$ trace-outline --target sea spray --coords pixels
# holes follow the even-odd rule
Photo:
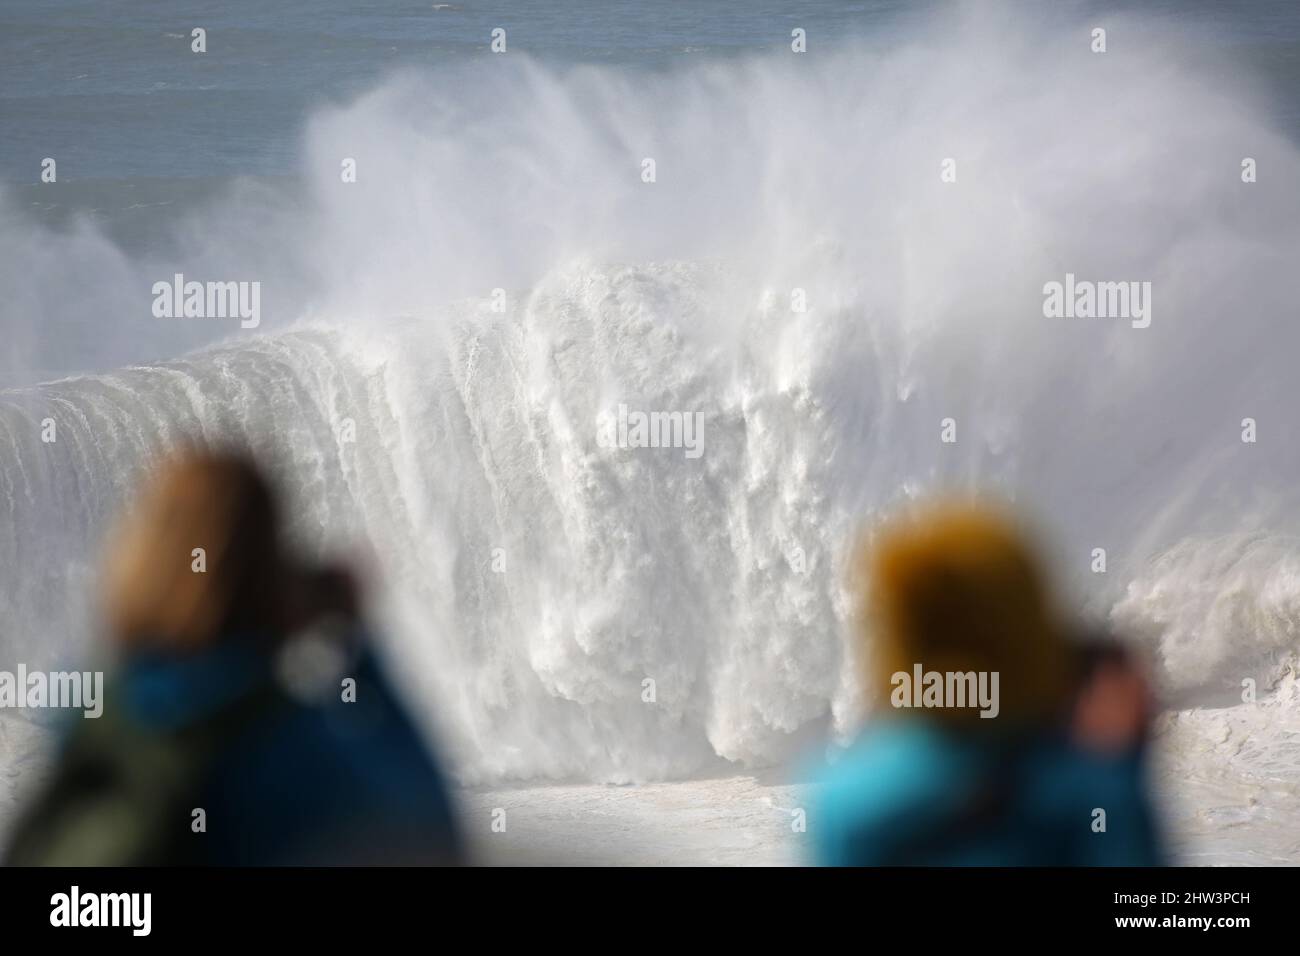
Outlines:
[[[321,110],[304,133],[301,195],[275,205],[238,191],[179,227],[186,261],[130,260],[100,234],[43,232],[9,215],[2,230],[6,330],[80,308],[142,364],[0,394],[0,604],[6,651],[33,662],[84,648],[93,632],[94,573],[111,519],[164,449],[187,436],[250,442],[293,496],[292,534],[305,549],[372,554],[379,630],[400,678],[466,781],[543,778],[621,781],[676,777],[731,763],[764,766],[790,757],[810,729],[850,732],[862,714],[846,559],[858,533],[903,501],[937,488],[1008,494],[1040,524],[1069,600],[1145,633],[1173,613],[1149,563],[1199,535],[1265,535],[1287,562],[1300,521],[1300,447],[1285,438],[1297,401],[1293,271],[1300,241],[1300,158],[1245,92],[1203,79],[1205,58],[1139,20],[1113,17],[1105,59],[1088,50],[1087,34],[971,15],[920,26],[891,47],[713,62],[635,78],[600,67],[564,72],[517,57],[387,81],[352,103]],[[149,284],[175,273],[261,280],[269,302],[259,333],[152,317]],[[1043,316],[1042,286],[1065,275],[1140,278],[1159,290],[1160,318],[1148,328]],[[618,407],[698,414],[706,425],[698,459],[673,448],[602,447],[597,416]],[[1193,696],[1208,678],[1186,664],[1208,637],[1181,617],[1161,666]],[[1242,578],[1195,560],[1180,584],[1210,608]],[[1233,630],[1270,636],[1266,651],[1218,659],[1275,676],[1290,652],[1283,628]],[[1289,614],[1294,583],[1279,575],[1257,608]],[[174,334],[228,338],[183,356]],[[77,262],[73,296],[44,263]],[[1236,175],[1245,151],[1261,160],[1257,183]],[[340,184],[339,156],[353,157],[365,174]],[[1257,443],[1238,438],[1244,418],[1259,422]]]

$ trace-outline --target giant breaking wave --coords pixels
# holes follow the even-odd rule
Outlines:
[[[1271,128],[1251,91],[1204,79],[1194,47],[1135,21],[1111,20],[1112,53],[1093,56],[1078,35],[968,15],[880,46],[713,62],[659,74],[542,67],[519,56],[391,81],[358,102],[321,111],[305,130],[300,188],[287,196],[250,182],[175,225],[175,253],[131,256],[91,227],[42,232],[9,207],[0,239],[15,370],[23,365],[19,333],[74,308],[87,329],[137,353],[132,365],[0,393],[0,647],[35,667],[82,651],[93,636],[93,579],[109,520],[164,449],[185,437],[244,441],[268,457],[297,502],[292,530],[305,549],[367,555],[382,633],[405,686],[469,782],[522,778],[644,780],[785,760],[809,731],[850,728],[859,715],[844,564],[855,533],[906,498],[939,488],[979,488],[1011,497],[1043,526],[1069,600],[1149,641],[1171,697],[1186,706],[1233,703],[1243,677],[1257,680],[1267,701],[1294,685],[1300,618],[1300,448],[1288,434],[1299,400],[1294,273],[1300,246],[1300,193],[1268,184],[1300,181],[1297,146]],[[261,280],[269,317],[256,337],[218,326],[162,326],[148,314],[149,287],[172,273]],[[1153,283],[1151,328],[1120,321],[1044,319],[1041,286],[1066,274]],[[618,405],[703,414],[703,455],[598,446],[596,417]],[[1241,157],[1257,159],[1261,182],[1241,183]],[[340,157],[357,159],[358,183],[340,183]],[[1091,573],[1093,548],[1107,549],[1107,573]],[[1240,442],[1245,417],[1258,422],[1259,442]],[[57,421],[58,442],[40,442],[42,419]],[[943,419],[956,421],[956,444],[939,441]],[[940,181],[944,159],[956,159],[957,182]],[[656,182],[641,181],[643,159],[655,159]]]

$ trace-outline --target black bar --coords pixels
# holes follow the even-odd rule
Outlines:
[[[1150,942],[1201,936],[1228,942],[1258,930],[1274,934],[1293,926],[1294,871],[1286,869],[1014,870],[1007,869],[785,870],[468,868],[464,869],[93,870],[89,869],[0,870],[0,907],[6,941],[41,937],[135,943],[143,939],[210,944],[283,941],[333,947],[413,936],[425,945],[487,946],[508,936],[542,948],[619,944],[633,938],[675,946],[702,938],[770,940],[792,933],[809,943],[845,932],[865,944],[920,933],[919,939],[1062,942],[1102,935]],[[131,927],[51,926],[56,894],[68,896],[75,885],[84,908],[87,894],[149,893],[149,934],[138,938]],[[1120,925],[1133,918],[1151,923]]]

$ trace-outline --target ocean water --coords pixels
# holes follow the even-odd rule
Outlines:
[[[788,834],[789,782],[758,782],[861,720],[844,566],[855,535],[904,500],[938,489],[984,489],[1012,498],[1038,525],[1069,605],[1117,626],[1149,649],[1168,709],[1161,722],[1160,778],[1180,854],[1196,862],[1295,862],[1299,857],[1300,506],[1294,274],[1300,257],[1300,14],[1293,3],[1141,4],[668,3],[639,5],[557,4],[401,4],[361,15],[334,3],[179,5],[6,4],[0,11],[0,331],[0,665],[53,666],[93,644],[95,575],[110,521],[148,467],[181,437],[242,438],[267,457],[294,498],[293,535],[309,552],[352,555],[367,567],[387,653],[479,814],[504,799],[534,815],[509,853],[658,861],[666,844],[645,835],[693,828],[682,859],[786,862],[799,856]],[[1066,276],[1152,282],[1152,321],[1044,318],[1043,284]],[[175,275],[261,283],[261,321],[154,318],[152,285]],[[604,448],[597,423],[617,406],[701,416],[703,450]],[[42,729],[0,721],[0,760],[10,802],[37,768]],[[594,813],[626,838],[609,843],[586,823]],[[189,52],[192,27],[208,29],[208,53]],[[57,159],[57,183],[38,181],[43,158]],[[1108,29],[1105,55],[1088,49],[1096,25]],[[496,26],[507,29],[507,53],[487,50]],[[808,53],[790,52],[794,28],[807,29]],[[1242,182],[1242,158],[1256,160],[1259,181]],[[58,441],[41,442],[43,419],[56,420]]]

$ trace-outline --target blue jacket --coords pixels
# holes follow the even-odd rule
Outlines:
[[[905,720],[884,720],[870,728],[823,777],[808,826],[817,862],[824,865],[1152,866],[1162,864],[1156,825],[1145,792],[1139,754],[1108,758],[1084,752],[1055,734],[1017,742],[947,730],[921,716]]]
[[[363,652],[344,675],[356,679],[356,702],[343,702],[338,681],[321,699],[307,704],[281,696],[226,733],[203,776],[196,804],[205,810],[207,834],[186,844],[201,847],[197,860],[176,861],[228,865],[371,863],[419,864],[460,862],[461,848],[450,799],[440,770],[397,701],[372,655]],[[165,733],[198,724],[228,710],[237,699],[275,685],[272,660],[248,641],[226,641],[195,656],[138,655],[127,660],[115,680],[116,696],[107,705],[121,707],[137,726]]]

